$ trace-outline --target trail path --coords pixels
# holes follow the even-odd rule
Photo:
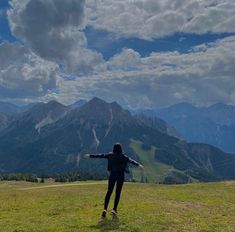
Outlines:
[[[57,184],[47,185],[41,186],[31,187],[19,188],[19,190],[30,190],[37,189],[52,188],[62,187],[77,186],[93,185],[102,184],[108,184],[104,181],[99,181],[101,182],[93,182],[83,183],[79,183],[63,184]]]

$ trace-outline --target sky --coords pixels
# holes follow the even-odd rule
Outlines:
[[[17,104],[25,104],[33,102],[56,100],[64,104],[70,104],[80,99],[89,99],[96,96],[110,102],[116,101],[124,106],[132,108],[149,108],[162,107],[182,102],[188,102],[195,105],[202,106],[210,105],[219,102],[235,106],[235,1],[229,0],[0,0],[0,100]]]

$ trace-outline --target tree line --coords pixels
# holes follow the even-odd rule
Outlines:
[[[0,174],[0,180],[11,181],[25,181],[38,183],[39,182],[44,183],[46,178],[47,179],[52,178],[56,182],[72,182],[80,180],[80,174],[76,171],[72,171],[74,172],[68,172],[53,174],[52,175],[44,174],[25,173],[4,173]]]

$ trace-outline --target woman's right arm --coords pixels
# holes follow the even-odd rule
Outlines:
[[[110,154],[86,154],[82,157],[87,158],[108,158],[108,155]]]

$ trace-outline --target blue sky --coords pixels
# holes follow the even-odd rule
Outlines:
[[[181,53],[187,53],[195,46],[206,43],[210,43],[228,36],[234,35],[234,33],[214,33],[198,34],[176,33],[172,35],[161,38],[151,40],[151,41],[138,38],[134,37],[128,38],[117,38],[112,33],[102,30],[97,30],[89,26],[84,29],[88,42],[88,47],[102,53],[102,54],[106,60],[110,58],[114,55],[121,52],[122,48],[131,48],[141,54],[141,56],[149,56],[153,52],[179,51]]]
[[[30,102],[56,100],[66,104],[71,103],[81,98],[86,99],[97,96],[109,101],[115,100],[124,105],[132,108],[149,107],[160,107],[185,101],[197,105],[208,105],[218,102],[234,105],[235,99],[234,63],[235,59],[235,33],[234,26],[235,3],[228,0],[221,2],[216,0],[202,1],[194,0],[190,1],[182,0],[140,0],[136,1],[122,0],[83,0],[76,2],[69,0],[65,1],[27,0],[23,1],[17,0],[12,1],[11,6],[7,0],[0,0],[0,58],[5,60],[0,64],[0,100],[21,104]]]
[[[0,42],[4,41],[2,40],[14,41],[15,38],[12,35],[9,28],[8,21],[6,15],[6,10],[8,9],[9,5],[7,0],[2,0],[0,3],[0,12],[1,10],[0,19]]]

